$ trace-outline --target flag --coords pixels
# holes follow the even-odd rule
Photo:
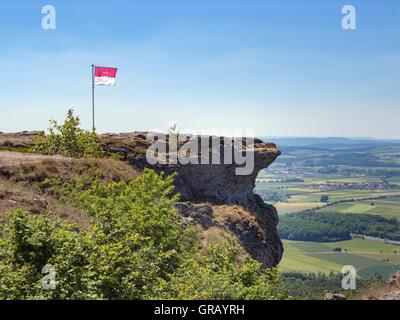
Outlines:
[[[94,85],[99,86],[113,86],[115,85],[117,70],[119,69],[115,68],[103,67],[97,67],[96,65],[94,73]]]

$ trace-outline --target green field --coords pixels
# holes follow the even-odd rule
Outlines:
[[[290,188],[288,190],[298,194],[290,198],[295,202],[311,202],[320,200],[321,196],[325,195],[329,196],[330,202],[337,201],[349,200],[353,199],[358,200],[362,200],[367,198],[390,197],[396,197],[400,196],[400,189],[380,190],[340,190],[325,192],[307,192],[303,189]]]
[[[340,272],[342,266],[338,264],[318,258],[309,255],[304,253],[304,248],[299,248],[298,246],[299,242],[284,240],[284,254],[281,262],[279,266],[280,271],[285,272],[294,272],[309,273],[322,273],[329,274],[331,271]],[[312,244],[310,241],[306,244]]]
[[[367,200],[354,202],[340,203],[329,206],[324,207],[317,210],[319,212],[329,212],[352,213],[362,213],[379,215],[388,218],[400,218],[400,197],[394,197],[392,198],[383,199],[375,200]]]
[[[323,203],[317,202],[308,202],[303,203],[297,202],[279,202],[274,204],[279,213],[279,214],[283,214],[303,211],[309,209],[315,209],[320,207],[324,205]]]
[[[376,273],[387,278],[393,272],[400,269],[400,246],[393,245],[378,241],[371,240],[353,239],[354,240],[330,243],[305,242],[284,240],[285,253],[279,267],[281,271],[286,272],[317,273],[323,273],[327,274],[332,271],[339,272],[344,265],[352,265],[358,270],[358,275],[362,278],[367,278],[372,276]],[[346,249],[346,252],[334,252],[332,248],[339,248]]]
[[[351,240],[335,242],[325,243],[324,245],[330,248],[336,248],[340,247],[347,250],[347,252],[368,253],[389,253],[391,254],[398,251],[400,258],[400,246],[385,243],[381,241],[368,240],[360,239],[356,238]]]
[[[400,218],[400,144],[389,146],[385,145],[357,146],[350,148],[327,149],[323,145],[316,148],[292,147],[284,151],[275,163],[266,170],[262,170],[257,178],[255,191],[259,192],[265,201],[274,205],[280,215],[311,210],[315,212],[353,214],[368,214],[377,215],[387,218]],[[284,241],[285,251],[280,267],[281,271],[294,271],[306,273],[321,273],[339,272],[344,264],[354,265],[359,271],[359,276],[365,278],[371,277],[376,273],[386,276],[395,271],[400,270],[400,246],[390,245],[380,241],[370,240],[353,239],[353,240],[334,243],[323,243],[292,241]],[[328,202],[321,202],[321,196],[328,196]],[[345,252],[334,252],[333,248],[342,248]]]

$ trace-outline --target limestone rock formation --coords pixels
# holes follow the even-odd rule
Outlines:
[[[222,164],[160,164],[150,165],[146,159],[146,151],[152,143],[146,140],[147,132],[135,132],[137,133],[107,134],[103,136],[104,149],[113,152],[117,152],[134,167],[141,169],[148,167],[158,172],[164,172],[168,174],[177,173],[175,184],[176,191],[180,193],[183,201],[190,201],[196,203],[208,202],[212,204],[241,205],[257,219],[257,226],[245,220],[232,222],[224,227],[235,235],[246,250],[266,267],[271,267],[277,265],[281,259],[283,252],[282,243],[277,233],[278,216],[276,209],[272,206],[264,203],[261,198],[253,193],[256,178],[260,170],[269,166],[281,153],[274,143],[266,143],[256,138],[253,145],[249,146],[244,145],[241,151],[251,153],[254,157],[254,170],[248,175],[237,175],[235,169],[241,166],[234,164],[223,164],[225,156],[224,151],[227,143],[235,146],[235,138],[228,142],[220,137],[209,137],[211,146],[211,141],[216,138],[220,142],[220,146],[210,152],[220,152]],[[210,214],[197,213],[205,208],[194,205],[184,204],[179,208],[183,215],[189,216],[203,226],[211,225]],[[258,235],[257,230],[261,230],[262,236]],[[186,142],[193,137],[188,135]]]

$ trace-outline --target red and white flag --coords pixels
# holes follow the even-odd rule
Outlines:
[[[103,67],[99,67],[95,66],[94,77],[94,85],[99,86],[113,86],[115,85],[117,70],[119,69],[115,68]]]

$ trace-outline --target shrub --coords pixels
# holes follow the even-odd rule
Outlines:
[[[77,158],[84,157],[84,158],[91,157],[101,157],[103,154],[100,143],[100,138],[95,132],[87,131],[80,128],[80,121],[79,117],[75,117],[72,109],[69,109],[65,120],[63,124],[58,124],[57,120],[50,120],[50,126],[48,135],[39,132],[35,138],[35,143],[33,150],[47,155],[58,154],[68,157],[73,157]]]
[[[77,232],[72,226],[41,216],[32,216],[21,211],[14,212],[11,217],[11,222],[0,250],[3,264],[0,269],[0,298],[6,299],[13,298],[24,299],[28,298],[83,299],[91,298],[110,299],[139,299],[149,296],[154,296],[160,282],[165,281],[177,269],[182,257],[181,242],[182,235],[174,207],[177,196],[170,196],[173,178],[161,176],[150,170],[146,170],[142,176],[128,184],[124,182],[101,185],[95,181],[91,187],[80,195],[82,206],[94,217],[89,230]],[[55,267],[57,286],[55,290],[43,290],[40,285],[42,267],[49,264]]]
[[[77,232],[71,226],[53,221],[46,217],[40,216],[33,216],[18,210],[12,214],[9,228],[0,243],[0,299],[44,299],[48,298],[59,299],[81,299],[90,297],[89,267],[87,260],[91,250],[90,244],[85,241],[84,235]],[[57,285],[55,290],[43,290],[42,285],[42,268],[46,265],[53,265],[56,269],[56,277]]]
[[[208,247],[208,253],[199,259],[191,258],[186,259],[169,284],[169,290],[164,290],[165,294],[163,298],[171,299],[210,300],[220,299],[227,300],[237,299],[244,300],[276,300],[289,298],[286,289],[282,286],[280,277],[277,269],[262,269],[261,264],[252,259],[249,255],[245,253],[237,241],[233,236],[227,236],[225,239],[214,245]]]
[[[91,182],[79,183],[71,196],[92,218],[90,226],[84,230],[79,230],[56,219],[45,216],[31,215],[18,210],[12,214],[8,227],[0,233],[0,299],[180,299],[276,299],[286,297],[276,270],[263,270],[258,263],[245,253],[235,238],[228,236],[226,240],[208,248],[206,255],[199,255],[193,227],[183,225],[179,219],[174,205],[180,196],[170,194],[173,190],[173,178],[146,169],[141,176],[129,183],[123,182],[101,184],[96,177]],[[54,266],[56,273],[56,288],[52,290],[42,289],[41,282],[43,277],[42,268],[46,265]],[[54,191],[65,196],[72,189],[66,185],[65,190],[59,180],[47,180],[48,184],[54,187]]]

